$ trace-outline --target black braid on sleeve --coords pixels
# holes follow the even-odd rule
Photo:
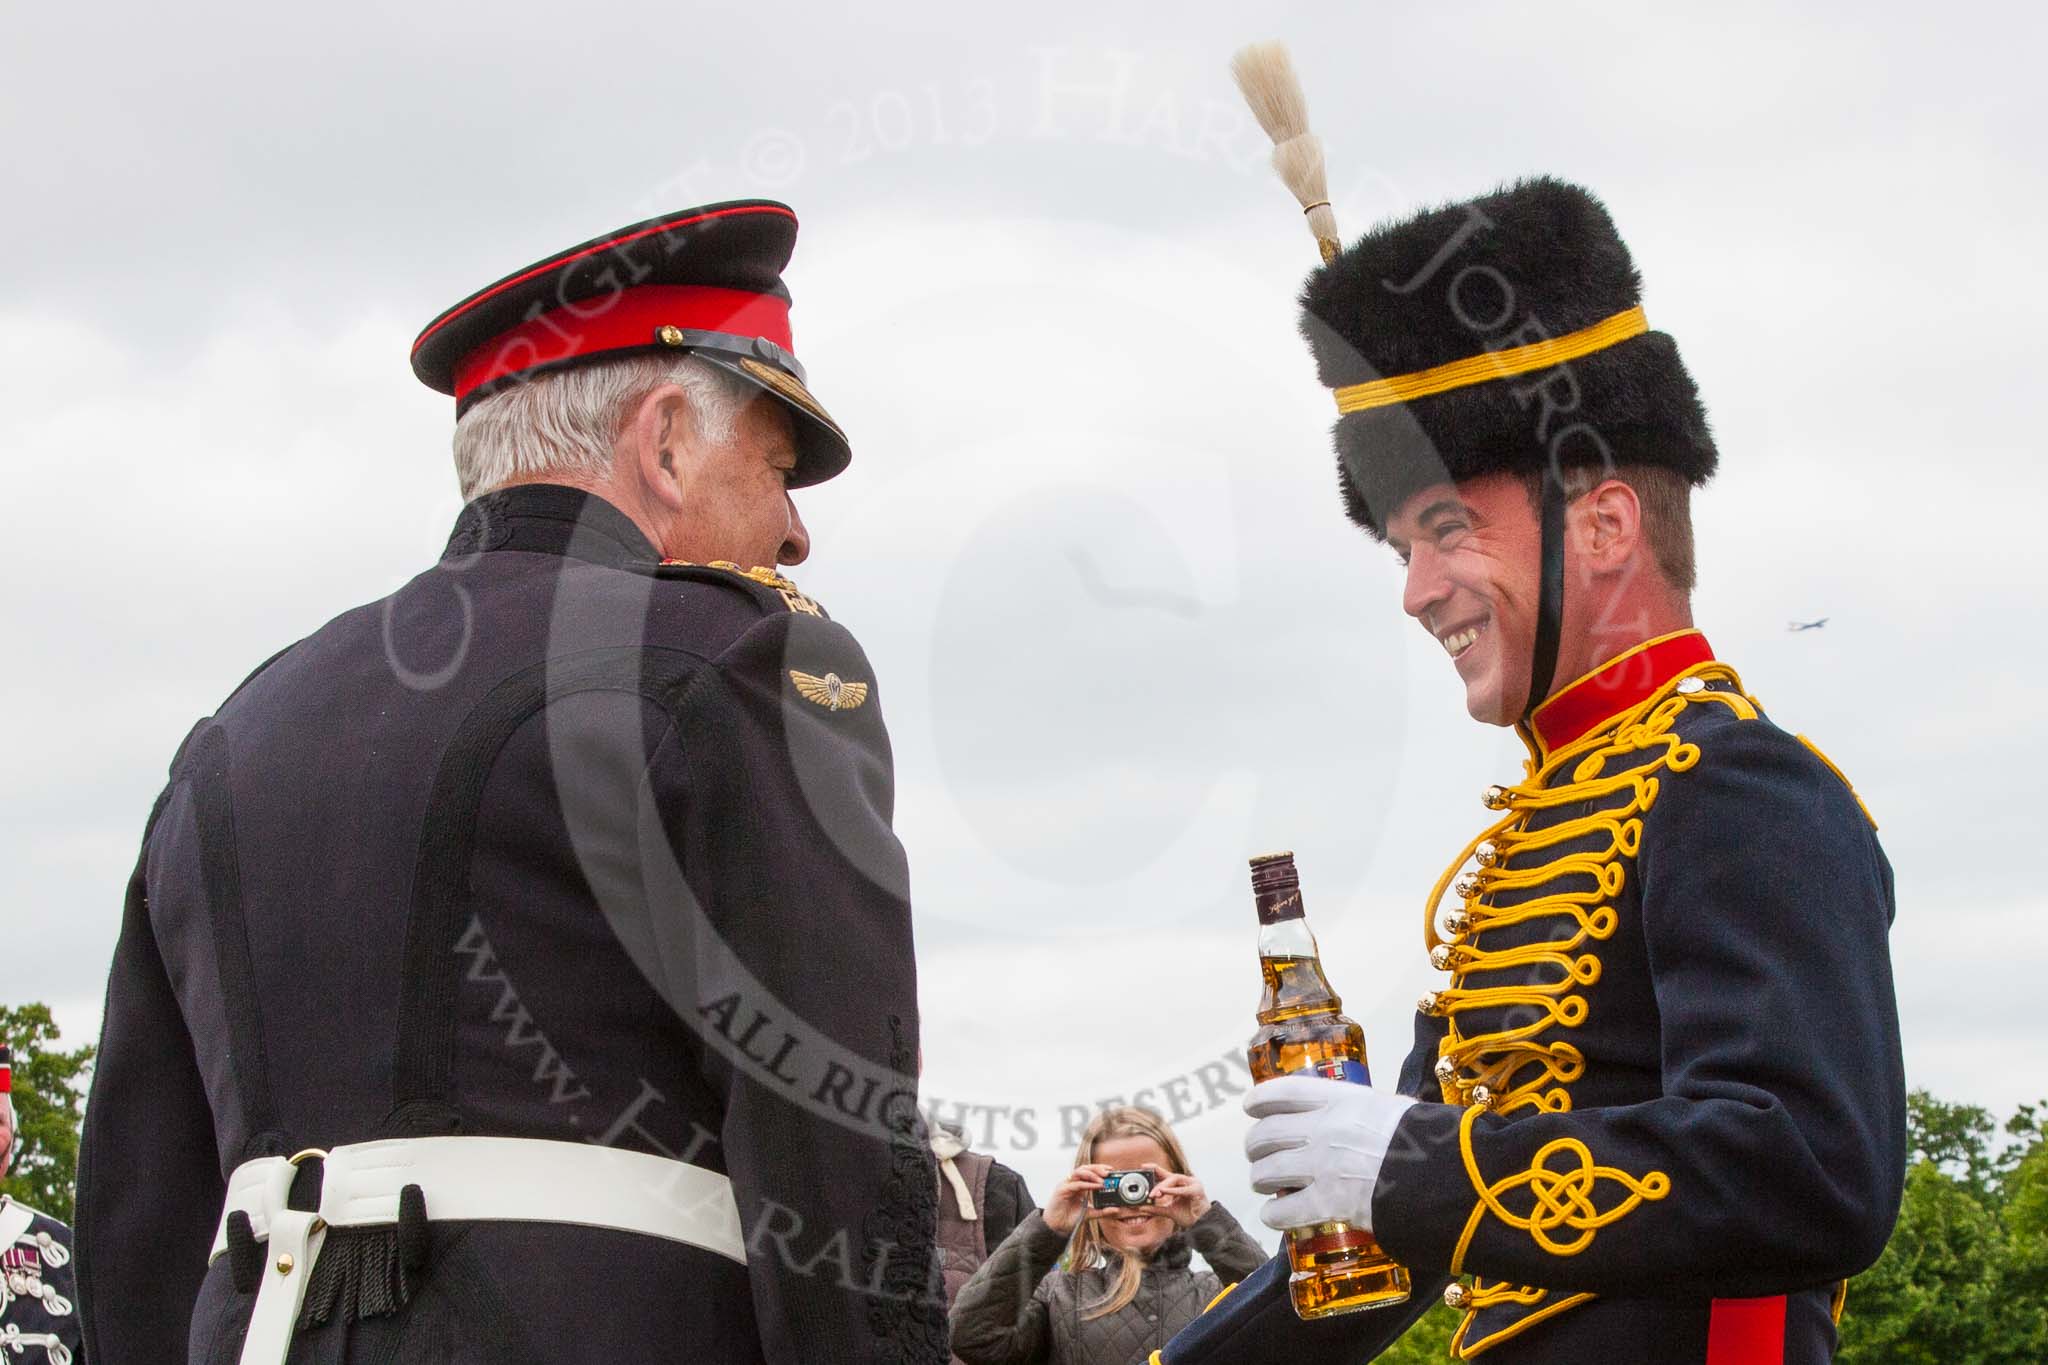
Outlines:
[[[901,1131],[890,1136],[890,1166],[882,1202],[864,1218],[865,1280],[871,1291],[868,1316],[871,1331],[887,1349],[880,1358],[912,1365],[941,1365],[949,1359],[943,1284],[936,1241],[937,1175],[921,1116],[913,1105]],[[916,1059],[899,1015],[890,1014],[891,1066],[899,1077],[914,1076]]]

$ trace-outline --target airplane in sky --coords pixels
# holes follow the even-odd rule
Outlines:
[[[1811,621],[1793,621],[1788,624],[1788,630],[1792,632],[1800,632],[1822,628],[1828,623],[1829,618],[1824,617]]]

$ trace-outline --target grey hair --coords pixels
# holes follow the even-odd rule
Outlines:
[[[597,362],[536,376],[481,399],[458,419],[453,436],[454,461],[464,502],[521,479],[557,473],[602,477],[611,470],[614,444],[637,403],[657,387],[675,383],[686,392],[697,436],[715,446],[731,441],[740,410],[755,391],[743,381],[697,357],[654,354]]]

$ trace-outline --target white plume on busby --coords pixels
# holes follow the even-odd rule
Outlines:
[[[1326,263],[1337,254],[1341,242],[1328,196],[1324,152],[1319,138],[1309,131],[1305,97],[1285,45],[1276,41],[1249,45],[1238,52],[1231,61],[1231,72],[1255,117],[1274,144],[1271,164],[1303,209]]]

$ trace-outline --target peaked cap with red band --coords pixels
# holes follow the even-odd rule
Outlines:
[[[0,1094],[8,1094],[11,1090],[11,1073],[12,1063],[11,1048],[0,1044]]]
[[[790,297],[780,278],[794,247],[798,223],[791,208],[771,201],[749,200],[692,208],[634,224],[552,256],[480,290],[439,315],[422,330],[412,348],[413,371],[428,387],[456,398],[458,418],[473,402],[520,381],[594,360],[637,354],[691,353],[776,397],[790,409],[798,445],[791,487],[821,482],[842,471],[852,458],[846,436],[808,389],[805,372],[795,357],[789,319]]]

